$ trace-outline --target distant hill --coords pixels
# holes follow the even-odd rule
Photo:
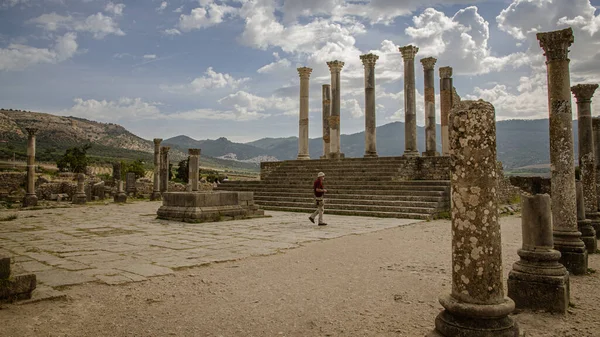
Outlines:
[[[188,148],[197,148],[201,149],[201,154],[212,157],[219,157],[234,153],[238,160],[246,160],[261,156],[265,156],[269,155],[268,151],[249,144],[235,143],[230,141],[224,137],[219,138],[215,140],[195,140],[187,136],[182,135],[163,140],[163,144],[172,146],[186,153]]]

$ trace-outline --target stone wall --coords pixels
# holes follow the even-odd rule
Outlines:
[[[269,174],[275,170],[285,162],[283,161],[274,161],[270,162],[261,162],[260,164],[261,168],[260,173],[260,180],[265,180],[268,176]]]
[[[24,188],[26,181],[26,172],[0,172],[0,194],[4,195],[5,194],[12,194],[19,191]]]
[[[530,194],[551,194],[551,185],[550,178],[546,178],[537,176],[530,177],[512,176],[509,179],[511,184],[521,190]]]
[[[504,176],[502,163],[498,161],[497,164],[498,194],[497,196],[499,205],[520,204],[520,197],[521,191],[519,187],[511,185],[510,179]]]

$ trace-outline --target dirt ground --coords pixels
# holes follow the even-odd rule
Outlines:
[[[440,294],[449,293],[451,287],[450,222],[440,220],[329,240],[307,243],[301,247],[270,256],[256,257],[181,270],[172,275],[156,277],[144,282],[112,286],[91,283],[64,289],[68,296],[66,300],[42,302],[24,305],[3,305],[0,311],[0,336],[423,336],[433,328],[435,318],[441,309],[437,299]],[[586,276],[571,277],[571,307],[566,315],[529,312],[515,313],[514,318],[530,337],[570,336],[575,337],[600,336],[600,273],[592,273]],[[518,259],[516,252],[521,243],[520,217],[501,217],[505,275],[510,271],[512,263]],[[600,271],[600,255],[590,255],[588,267]]]

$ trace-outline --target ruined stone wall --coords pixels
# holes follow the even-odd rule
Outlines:
[[[518,204],[520,200],[520,196],[521,192],[520,188],[511,184],[510,179],[504,176],[502,163],[498,161],[497,164],[498,193],[498,204],[501,205]]]
[[[283,161],[276,161],[274,162],[261,162],[261,166],[260,177],[261,180],[265,180],[268,176],[269,174],[275,170],[285,162]]]
[[[404,158],[404,160],[399,163],[398,172],[396,176],[397,180],[450,180],[450,157],[436,156],[438,157],[412,157]]]
[[[17,192],[21,189],[23,189],[26,182],[26,172],[0,172],[0,194],[11,194]]]
[[[537,176],[530,177],[512,176],[509,178],[510,184],[529,194],[551,194],[551,182],[550,178],[546,178]]]

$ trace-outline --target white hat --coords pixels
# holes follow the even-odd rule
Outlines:
[[[326,175],[322,172],[319,172],[318,175],[318,177],[323,177]]]

